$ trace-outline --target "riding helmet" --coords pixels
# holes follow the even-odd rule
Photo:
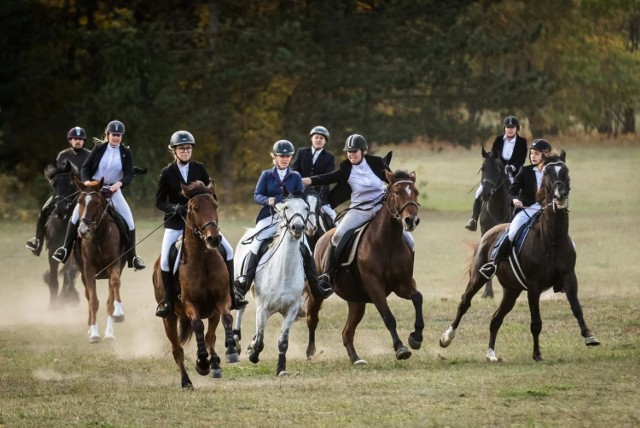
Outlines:
[[[86,133],[84,129],[80,127],[77,126],[72,128],[68,131],[67,138],[69,139],[73,138],[86,140]]]
[[[516,127],[519,131],[520,127],[520,123],[517,117],[513,116],[508,116],[504,119],[503,123],[503,127]]]
[[[553,149],[551,145],[547,140],[539,138],[541,139],[535,139],[529,147],[529,149],[533,149],[544,153],[545,152],[549,152]]]
[[[279,140],[274,144],[272,152],[274,155],[287,156],[285,155],[293,156],[295,150],[293,145],[290,141],[286,140]]]
[[[109,122],[107,126],[106,132],[108,133],[115,134],[119,134],[121,135],[125,133],[125,127],[123,123],[121,121],[117,120],[112,120],[114,121]]]
[[[318,134],[324,136],[327,141],[329,140],[330,136],[329,132],[325,127],[321,126],[315,126],[310,132],[309,136],[313,136],[314,134]]]
[[[184,130],[180,130],[173,133],[170,140],[170,148],[175,148],[182,145],[189,144],[195,147],[195,140],[193,136],[190,132]]]
[[[367,142],[363,136],[358,134],[353,134],[346,139],[345,144],[343,151],[355,151],[359,149],[364,150],[368,150],[368,146]]]

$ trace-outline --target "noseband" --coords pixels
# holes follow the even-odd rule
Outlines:
[[[211,226],[218,230],[220,229],[217,222],[212,220],[205,223],[201,226],[197,227],[190,225],[186,218],[185,221],[185,225],[189,227],[194,233],[197,237],[204,241],[207,239],[204,235],[204,231]],[[210,194],[205,193],[199,194],[194,196],[190,198],[189,205],[191,201],[199,197],[204,196],[211,196]],[[190,207],[188,211],[191,211]],[[188,213],[187,216],[188,218]]]
[[[551,206],[554,213],[558,210],[558,202],[555,196],[555,190],[558,188],[563,188],[568,193],[566,182],[557,178],[559,174],[556,174],[555,180],[550,184],[546,183],[546,192],[552,195],[552,201],[546,206]],[[544,166],[545,172],[545,176],[547,167],[555,165],[565,166],[566,169],[565,163],[559,162],[554,162]],[[566,212],[569,209],[563,208]]]
[[[398,204],[396,202],[396,197],[394,193],[392,196],[394,203],[395,207],[395,211],[392,211],[386,203],[385,205],[390,214],[392,218],[398,221],[402,221],[402,212],[410,206],[415,206],[417,209],[420,205],[415,201],[408,201],[398,208]],[[401,180],[396,182],[391,185],[392,187],[398,184],[407,184],[414,185],[413,181],[409,180]]]
[[[306,224],[309,218],[310,214],[310,207],[308,203],[305,199],[301,198],[297,198],[304,201],[307,207],[308,211],[306,218],[300,213],[296,213],[292,216],[289,218],[286,217],[286,210],[283,210],[283,215],[285,222],[285,226],[288,230],[290,229],[290,225],[296,217],[300,217],[301,221],[302,219],[303,224]]]
[[[100,200],[100,205],[102,205],[102,201],[105,200],[105,206],[102,213],[97,221],[87,219],[86,214],[86,203],[85,206],[85,211],[79,222],[86,224],[92,233],[96,233],[102,221],[105,217],[107,213],[108,208],[108,204],[105,199],[101,192],[95,191],[89,192],[81,192],[81,195],[89,196],[94,194],[99,196]]]

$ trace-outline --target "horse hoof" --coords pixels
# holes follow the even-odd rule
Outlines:
[[[248,355],[249,361],[253,363],[253,364],[257,364],[259,361],[259,357],[257,354],[253,353],[248,353]]]
[[[540,362],[544,361],[543,357],[540,355],[534,355],[533,357],[534,361],[539,362]]]
[[[240,361],[238,353],[236,352],[237,353],[226,354],[226,362],[230,364],[237,363]]]
[[[182,390],[185,391],[190,391],[194,389],[192,383],[190,382],[188,382],[182,385]]]
[[[368,365],[367,361],[362,359],[359,359],[353,362],[354,367],[355,366],[364,366]]]
[[[217,379],[222,378],[222,370],[220,369],[214,369],[211,373],[211,377]]]
[[[89,342],[92,343],[99,343],[101,341],[101,337],[99,335],[97,336],[90,336],[89,338]]]
[[[415,340],[412,336],[413,335],[409,335],[408,342],[410,347],[415,350],[419,350],[421,347],[422,341]]]
[[[585,345],[588,346],[597,346],[601,344],[595,336],[590,336],[586,338],[585,339]]]
[[[440,347],[445,348],[449,346],[451,342],[451,340],[443,340],[443,338],[441,338],[440,337],[439,342]]]
[[[120,323],[124,322],[125,318],[125,316],[123,315],[112,315],[113,321],[116,323]]]
[[[411,355],[412,354],[410,350],[403,346],[396,351],[396,358],[399,360],[403,360],[408,359]]]
[[[285,370],[282,371],[277,374],[277,377],[283,377],[290,376],[291,374]]]
[[[110,335],[105,334],[104,339],[106,341],[112,341],[116,339],[114,335],[112,334],[108,334]]]
[[[208,364],[207,363],[206,367],[200,367],[197,363],[196,365],[196,369],[197,373],[201,375],[201,376],[205,376],[209,374],[210,372],[210,368]]]

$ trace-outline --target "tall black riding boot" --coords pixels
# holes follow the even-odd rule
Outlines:
[[[317,272],[315,262],[309,249],[303,242],[301,245],[301,250],[306,278],[309,284],[310,290],[314,297],[326,299],[333,294],[333,290],[331,287],[327,288],[321,288],[318,283]]]
[[[325,290],[329,289],[333,290],[331,283],[331,279],[335,273],[335,267],[336,263],[335,256],[336,247],[331,243],[328,249],[323,261],[324,272],[318,279],[318,284],[320,288]]]
[[[248,302],[244,298],[244,297],[235,286],[234,275],[234,264],[233,260],[224,260],[228,271],[230,292],[232,306],[231,309],[240,310],[247,306]]]
[[[27,240],[26,246],[35,256],[39,256],[43,247],[45,234],[45,229],[46,223],[52,212],[55,207],[53,203],[53,198],[49,198],[45,204],[42,208],[37,220],[36,229],[36,233],[35,237],[28,241]]]
[[[479,217],[481,209],[482,203],[482,201],[480,197],[479,197],[475,199],[474,200],[472,211],[472,216],[469,220],[467,224],[466,223],[465,228],[471,231],[476,231],[477,229],[477,221]]]
[[[479,271],[485,278],[490,279],[495,275],[498,266],[501,261],[508,258],[511,247],[511,242],[507,236],[503,240],[500,245],[496,253],[494,260],[485,264],[481,267]]]
[[[161,278],[165,294],[164,293],[164,298],[158,305],[155,315],[162,318],[166,318],[170,316],[173,311],[174,304],[175,298],[175,290],[173,282],[173,273],[167,271],[161,270]]]
[[[71,253],[73,245],[77,238],[78,225],[73,223],[73,222],[69,220],[64,241],[63,246],[57,249],[52,256],[53,259],[61,263],[65,263]]]
[[[257,256],[250,250],[245,259],[244,268],[244,274],[239,276],[234,280],[234,286],[244,297],[249,290],[254,280],[257,267]]]
[[[134,270],[140,270],[145,269],[145,265],[143,261],[136,253],[135,246],[136,244],[135,229],[129,231],[129,238],[127,246],[127,252],[128,268],[134,268]]]

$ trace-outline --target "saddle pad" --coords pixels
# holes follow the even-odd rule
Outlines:
[[[340,248],[340,244],[344,241],[344,244],[337,255],[338,259],[342,262],[338,265],[343,267],[348,266],[353,263],[358,246],[364,231],[370,222],[366,222],[366,223],[358,228],[349,230],[350,233],[344,235],[341,243],[338,244],[338,248]]]

